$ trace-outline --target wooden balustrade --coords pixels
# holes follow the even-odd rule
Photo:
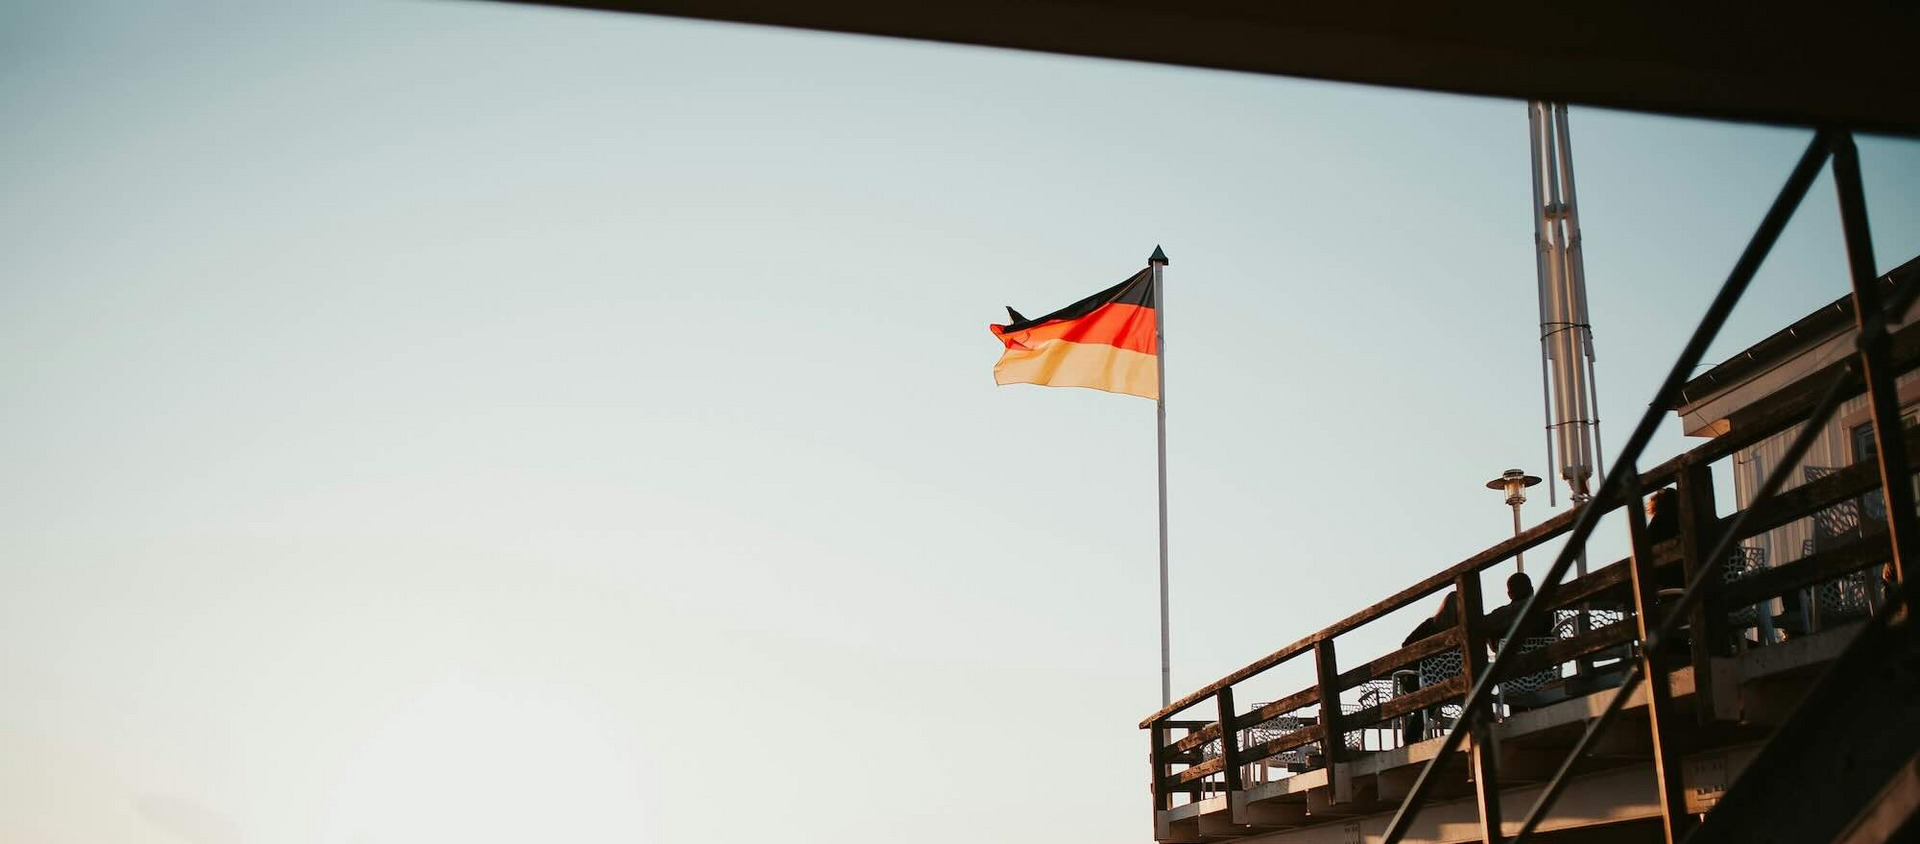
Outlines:
[[[1406,716],[1463,700],[1475,676],[1486,670],[1488,645],[1506,632],[1486,629],[1478,612],[1479,573],[1569,532],[1578,513],[1570,510],[1481,551],[1319,631],[1295,641],[1198,690],[1140,722],[1150,732],[1156,809],[1171,809],[1173,795],[1242,790],[1241,770],[1308,745],[1319,744],[1322,765],[1337,766],[1345,762],[1347,732],[1380,728]],[[1679,566],[1688,574],[1722,562],[1703,558],[1738,516],[1716,514],[1710,464],[1799,422],[1819,396],[1808,384],[1833,375],[1823,370],[1735,417],[1730,431],[1641,475],[1641,490],[1672,484],[1680,491],[1680,535],[1647,548],[1645,567],[1637,572],[1630,558],[1604,565],[1541,596],[1552,611],[1604,604],[1630,613],[1635,604],[1635,574]],[[1696,693],[1711,700],[1712,671],[1706,667],[1724,641],[1727,610],[1758,604],[1880,564],[1890,553],[1887,535],[1869,533],[1852,543],[1772,567],[1727,584],[1709,575],[1706,598],[1693,611],[1689,627],[1708,634],[1690,636]],[[1455,627],[1344,670],[1338,664],[1335,639],[1451,588],[1462,609]],[[1782,492],[1751,507],[1738,539],[1750,538],[1881,487],[1876,465],[1864,462]],[[1526,676],[1585,659],[1617,657],[1640,633],[1630,617],[1625,622],[1597,627],[1517,655],[1500,679]],[[1354,712],[1344,712],[1340,695],[1457,648],[1462,652],[1461,674],[1415,690],[1401,690]],[[1314,663],[1313,685],[1243,713],[1235,709],[1236,686],[1311,653]],[[1900,331],[1894,338],[1895,357],[1909,368],[1920,362],[1920,325]],[[1242,733],[1287,715],[1301,715],[1296,729],[1243,745]],[[1176,720],[1174,716],[1207,702],[1215,704],[1212,719]],[[1920,462],[1920,428],[1906,432],[1906,454]],[[1703,720],[1714,716],[1715,706],[1695,707]],[[1488,758],[1482,775],[1495,776]]]

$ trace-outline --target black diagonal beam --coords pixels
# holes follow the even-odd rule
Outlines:
[[[1901,442],[1903,431],[1894,373],[1890,361],[1890,340],[1885,329],[1888,322],[1899,318],[1901,313],[1887,313],[1882,306],[1856,147],[1849,132],[1834,133],[1832,142],[1833,168],[1852,280],[1860,360],[1864,369],[1892,550],[1894,581],[1903,582],[1905,565],[1914,559],[1916,537],[1915,498],[1911,482],[1912,470]]]
[[[1825,130],[1815,135],[1665,379],[1614,464],[1635,465],[1664,418],[1664,408],[1669,406],[1706,352],[1796,210],[1829,155],[1830,135]],[[1560,554],[1545,575],[1541,588],[1526,602],[1484,676],[1477,680],[1465,703],[1465,721],[1472,722],[1485,707],[1498,677],[1518,652],[1520,640],[1517,631],[1527,629],[1547,610],[1546,599],[1563,579],[1603,514],[1621,498],[1621,472],[1607,477],[1594,500],[1583,507]],[[1395,844],[1403,838],[1438,780],[1437,771],[1457,750],[1472,724],[1464,722],[1448,733],[1439,752],[1425,766],[1385,832],[1384,844]]]
[[[1815,441],[1823,436],[1825,425],[1837,411],[1843,399],[1861,387],[1862,362],[1856,359],[1836,374],[1753,498],[1755,505],[1767,501],[1776,495]],[[1511,844],[1522,844],[1542,822],[1565,787],[1565,783],[1595,738],[1604,732],[1641,682],[1649,679],[1646,669],[1649,663],[1645,659],[1634,666],[1600,716],[1593,721],[1543,791]],[[1682,597],[1656,630],[1643,639],[1642,651],[1658,653],[1664,641],[1675,635],[1690,610],[1705,598],[1705,585],[1721,577],[1718,566],[1701,566],[1690,578]],[[1751,506],[1738,513],[1704,559],[1725,560],[1758,507]],[[1894,303],[1910,302],[1920,295],[1920,275],[1904,280],[1889,300]],[[1888,313],[1874,312],[1866,324],[1884,336]],[[1904,441],[1894,447],[1905,449]]]

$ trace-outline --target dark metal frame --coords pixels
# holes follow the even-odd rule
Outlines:
[[[1904,313],[1920,294],[1920,273],[1906,273],[1887,297],[1865,246],[1864,204],[1847,134],[1830,131],[1817,134],[1769,211],[1593,502],[1552,518],[1234,672],[1148,717],[1140,726],[1151,730],[1155,825],[1175,822],[1175,794],[1196,802],[1225,793],[1224,815],[1195,809],[1196,835],[1298,825],[1306,810],[1247,802],[1241,767],[1299,755],[1326,769],[1326,789],[1307,798],[1341,804],[1355,799],[1344,735],[1458,703],[1463,712],[1429,764],[1394,780],[1404,799],[1387,830],[1389,842],[1404,837],[1453,755],[1466,755],[1484,842],[1504,841],[1491,701],[1494,684],[1638,643],[1604,709],[1554,771],[1521,823],[1518,838],[1528,838],[1544,820],[1578,766],[1643,686],[1665,839],[1677,842],[1694,822],[1685,811],[1677,744],[1687,739],[1664,679],[1681,664],[1693,667],[1695,709],[1703,722],[1732,717],[1732,689],[1716,689],[1711,664],[1731,638],[1726,613],[1878,565],[1892,555],[1896,580],[1915,532],[1910,486],[1885,480],[1905,477],[1920,456],[1920,429],[1905,432],[1883,407],[1879,460],[1846,468],[1782,493],[1783,482],[1845,398],[1865,392],[1885,405],[1896,373],[1920,367],[1920,324],[1889,335],[1887,313]],[[1860,354],[1814,372],[1737,415],[1734,430],[1644,472],[1637,462],[1670,400],[1721,325],[1830,156],[1834,160],[1853,278]],[[1888,533],[1862,533],[1850,543],[1728,583],[1721,583],[1722,562],[1740,539],[1815,513],[1877,487],[1894,489]],[[1452,587],[1455,619],[1427,637],[1344,671],[1335,659],[1334,639]],[[1481,624],[1479,577],[1486,569],[1562,535],[1568,540],[1533,598],[1522,606],[1503,637]],[[1711,465],[1740,448],[1804,422],[1804,426],[1749,506],[1728,518],[1715,514]],[[1631,605],[1632,623],[1607,625],[1525,652],[1521,635],[1546,614],[1599,600]],[[1450,652],[1460,655],[1460,674],[1343,712],[1341,693]],[[1571,581],[1567,572],[1604,513],[1627,507],[1631,556]],[[1314,681],[1304,689],[1240,713],[1235,704],[1235,685],[1311,652]],[[1679,536],[1654,546],[1638,505],[1644,492],[1671,483],[1679,487]],[[1681,599],[1669,608],[1657,602],[1658,569],[1685,576]],[[1284,715],[1296,729],[1242,739],[1242,733]],[[1688,626],[1692,646],[1677,653],[1660,646]],[[1200,707],[1218,720],[1173,720],[1180,712]],[[1569,678],[1568,694],[1589,694],[1591,679]],[[1498,637],[1507,641],[1489,661],[1488,640]],[[1156,837],[1184,837],[1167,826]]]
[[[1888,315],[1901,313],[1920,291],[1920,281],[1910,280],[1883,305],[1878,293],[1867,214],[1853,139],[1847,131],[1823,130],[1817,132],[1625,445],[1594,501],[1582,509],[1566,545],[1545,574],[1541,588],[1521,609],[1508,636],[1483,675],[1475,676],[1460,725],[1448,734],[1439,752],[1423,769],[1384,834],[1386,844],[1401,841],[1433,790],[1438,775],[1470,732],[1480,736],[1489,720],[1494,681],[1519,653],[1515,633],[1537,620],[1547,607],[1547,597],[1563,579],[1605,511],[1618,499],[1637,503],[1641,492],[1637,463],[1668,408],[1741,297],[1829,156],[1833,157],[1836,185],[1849,258],[1858,328],[1859,357],[1832,380],[1802,429],[1755,496],[1756,502],[1771,499],[1832,415],[1854,376],[1864,376],[1872,413],[1896,582],[1904,582],[1904,564],[1919,530],[1909,478],[1911,471],[1901,436],[1894,376],[1889,359]],[[1643,517],[1629,515],[1634,551],[1633,577],[1643,656],[1546,785],[1513,840],[1524,841],[1536,830],[1566,786],[1568,778],[1595,739],[1609,727],[1640,683],[1653,676],[1650,710],[1665,835],[1669,843],[1679,839],[1690,820],[1679,801],[1678,772],[1666,727],[1672,723],[1659,666],[1661,643],[1675,634],[1685,616],[1705,623],[1702,584],[1719,575],[1715,563],[1727,554],[1753,509],[1743,510],[1703,556],[1687,552],[1687,586],[1682,598],[1656,629],[1649,630],[1648,546]],[[1498,818],[1483,814],[1483,839],[1491,844],[1504,840]],[[1697,658],[1712,639],[1704,623],[1695,623],[1692,638]]]

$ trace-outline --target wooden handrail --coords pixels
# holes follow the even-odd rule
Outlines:
[[[1413,712],[1460,698],[1469,690],[1465,676],[1458,676],[1422,688],[1411,693],[1390,698],[1379,704],[1345,715],[1345,726],[1349,729],[1362,728]]]
[[[1339,674],[1337,685],[1341,691],[1354,687],[1369,680],[1387,676],[1393,671],[1438,653],[1459,647],[1463,644],[1461,631],[1456,627],[1401,648],[1366,664]]]
[[[1222,687],[1239,683],[1311,650],[1317,643],[1350,631],[1452,585],[1458,576],[1493,566],[1545,542],[1569,530],[1580,510],[1569,510],[1484,550],[1381,601],[1267,655],[1242,668],[1163,708],[1139,722],[1143,730],[1154,722],[1208,700]]]
[[[1270,740],[1244,749],[1242,753],[1242,762],[1247,763],[1257,763],[1278,754],[1312,742],[1323,740],[1324,726],[1316,723],[1302,726],[1301,728]]]
[[[1378,602],[1272,652],[1157,711],[1140,722],[1141,728],[1216,697],[1218,692],[1310,652],[1319,643],[1351,631],[1450,587],[1459,577],[1492,567],[1567,532],[1580,512],[1570,509],[1489,547]],[[1772,436],[1804,419],[1833,377],[1847,368],[1844,359],[1817,371],[1730,416],[1728,431],[1641,474],[1643,488],[1650,490],[1677,482],[1682,475]],[[1878,485],[1873,465],[1861,464],[1781,493],[1756,505],[1744,534],[1752,535],[1804,517],[1809,513]],[[1893,333],[1891,357],[1898,372],[1906,372],[1920,365],[1920,322]],[[1670,540],[1655,548],[1656,564],[1665,566],[1679,558],[1678,540]],[[1920,429],[1907,432],[1908,455],[1920,460]],[[1864,392],[1864,381],[1853,375],[1845,386],[1847,396]],[[1624,565],[1615,576],[1622,579],[1607,588],[1626,582]],[[1731,517],[1715,521],[1724,530]],[[1357,672],[1342,673],[1342,684]],[[1622,505],[1612,502],[1609,511]]]
[[[1512,667],[1502,673],[1501,680],[1524,676],[1569,662],[1579,657],[1605,650],[1627,643],[1635,638],[1634,625],[1623,621],[1599,627],[1569,638],[1556,640],[1535,651],[1524,652],[1513,658]]]
[[[1781,596],[1792,591],[1839,578],[1857,571],[1883,563],[1890,558],[1891,546],[1886,533],[1879,532],[1848,543],[1837,548],[1827,550],[1778,566],[1774,566],[1722,586],[1708,601],[1711,610],[1720,613],[1732,608],[1749,606]]]

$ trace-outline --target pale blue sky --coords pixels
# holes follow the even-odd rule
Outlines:
[[[1145,741],[1133,724],[1158,705],[1152,404],[1102,393],[991,385],[1000,305],[1041,313],[1127,276],[1159,242],[1173,258],[1167,285],[1176,692],[1195,687],[1505,536],[1507,512],[1480,483],[1510,465],[1542,470],[1525,117],[1521,103],[877,39],[467,2],[37,3],[0,6],[0,378],[9,410],[0,420],[0,839],[38,842],[811,841],[1147,840]],[[1617,447],[1799,153],[1807,132],[1573,109],[1572,119],[1608,447]],[[1845,268],[1829,181],[1822,179],[1730,327],[1716,360],[1844,292]],[[1920,253],[1920,143],[1866,138],[1861,143],[1882,269]],[[1357,636],[1342,652],[1370,656],[1395,630]],[[1654,457],[1685,447],[1670,424]]]

